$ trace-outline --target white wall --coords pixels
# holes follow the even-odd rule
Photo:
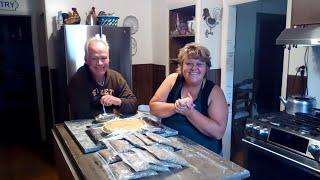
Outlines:
[[[211,69],[217,69],[221,68],[220,62],[221,62],[220,56],[221,46],[221,19],[217,19],[218,23],[215,27],[211,29],[213,33],[213,35],[208,35],[208,37],[206,37],[206,31],[210,31],[210,29],[206,23],[206,22],[202,17],[203,10],[204,8],[208,8],[209,10],[210,16],[213,16],[213,12],[218,12],[218,9],[221,10],[220,13],[222,13],[222,4],[222,0],[202,0],[197,2],[196,11],[196,19],[197,23],[196,34],[196,42],[208,48],[211,54],[211,62],[212,66]]]
[[[319,46],[315,46],[313,47],[309,47],[309,49],[306,58],[308,70],[308,74],[305,73],[305,76],[308,76],[308,81],[307,85],[308,91],[308,95],[315,97],[317,101],[317,103],[316,107],[320,109],[320,48]],[[291,75],[296,75],[297,68],[303,65],[304,65],[305,55],[306,49],[308,48],[303,47],[300,47],[296,48],[292,48],[290,52],[290,60],[289,57],[289,53],[287,48],[285,51],[286,55],[284,58],[284,62],[289,62],[289,67],[284,67],[287,69],[289,68],[289,72],[287,71],[284,72],[283,77],[282,85],[285,86],[285,91],[286,89],[287,80],[286,78],[288,74]],[[282,92],[282,96],[286,98],[286,91]],[[300,76],[299,74],[298,72],[298,76]]]
[[[202,13],[204,8],[208,8],[210,12],[211,16],[214,8],[222,8],[222,0],[166,0],[166,5],[169,10],[188,6],[195,5],[196,5],[196,23],[195,42],[199,43],[202,45],[207,47],[211,53],[211,62],[212,66],[211,69],[219,69],[220,67],[220,54],[221,32],[221,22],[215,27],[212,29],[213,35],[209,35],[208,38],[205,35],[206,30],[210,30],[210,29],[206,24],[202,17]],[[167,30],[167,35],[166,39],[170,38],[169,37],[169,33]],[[167,19],[167,24],[169,23]]]
[[[320,86],[320,62],[319,64],[320,57],[320,53],[318,45],[317,47],[309,47],[308,60],[307,66],[308,68],[308,90],[310,96],[316,97],[317,103],[316,107],[320,109],[320,90],[319,92]],[[287,83],[287,75],[295,75],[296,73],[296,68],[300,66],[304,65],[304,56],[306,51],[306,47],[299,47],[297,48],[292,48],[289,54],[289,51],[287,47],[284,51],[284,56],[283,65],[284,65],[283,69],[282,84],[281,96],[286,97]],[[286,26],[288,29],[291,25],[291,14],[292,0],[288,0],[287,13]],[[285,106],[281,105],[281,110],[283,110]]]
[[[309,58],[308,63],[308,89],[309,95],[316,97],[317,103],[317,104],[316,108],[320,108],[320,47],[318,46],[316,47],[312,47],[310,50]]]
[[[116,16],[119,16],[118,26],[122,26],[124,18],[129,15],[133,15],[138,19],[139,23],[139,28],[138,32],[132,35],[136,39],[137,43],[137,52],[135,56],[133,56],[132,61],[133,64],[153,63],[153,57],[152,50],[154,49],[152,46],[152,24],[151,7],[152,1],[148,0],[138,0],[134,1],[130,0],[107,0],[103,1],[99,0],[93,0],[89,1],[85,0],[69,0],[64,2],[53,0],[45,0],[46,17],[47,39],[48,40],[47,44],[48,62],[50,67],[53,68],[55,67],[55,60],[53,41],[54,43],[54,36],[56,31],[55,24],[55,17],[58,11],[67,12],[71,12],[71,7],[76,7],[78,11],[81,18],[81,24],[85,24],[86,17],[92,6],[96,7],[96,12],[102,11],[109,12],[114,12]]]
[[[151,0],[140,0],[136,1],[128,0],[108,0],[104,1],[96,0],[89,1],[83,0],[69,0],[62,3],[60,1],[52,0],[45,0],[45,7],[47,40],[48,67],[55,68],[55,51],[53,43],[54,41],[56,29],[55,24],[55,17],[58,11],[70,12],[72,7],[76,7],[82,20],[81,19],[81,24],[85,24],[86,14],[88,13],[92,6],[95,6],[97,14],[101,10],[108,12],[113,12],[120,17],[118,24],[118,26],[122,26],[124,18],[129,15],[135,15],[139,21],[139,31],[132,35],[137,41],[137,52],[132,61],[133,64],[142,64],[151,63],[165,65],[168,67],[169,59],[168,61],[169,53],[168,45],[169,33],[168,31],[169,27],[169,10],[186,6],[194,5],[198,2],[200,20],[202,15],[202,7],[206,7],[211,8],[217,4],[221,6],[223,0],[206,0],[201,3],[197,0]],[[219,47],[220,43],[220,36],[221,28],[219,24],[214,30],[214,35],[208,38],[204,38],[204,32],[206,28],[199,28],[197,41],[208,47],[212,54],[212,60],[213,68],[220,68],[220,51]],[[201,22],[201,26],[205,27],[204,22]]]
[[[168,9],[175,9],[187,6],[195,5],[198,0],[165,0],[165,3]]]
[[[153,55],[152,53],[153,59],[153,63],[156,64],[163,65],[167,65],[169,54],[168,48],[169,46],[169,41],[167,37],[169,33],[169,11],[164,1],[162,0],[152,0],[152,11],[151,9],[152,15],[152,39]]]
[[[286,7],[287,5],[286,0],[259,0],[261,1],[237,5],[237,25],[235,58],[234,67],[234,74],[236,75],[234,78],[234,83],[238,83],[245,79],[253,78],[254,64],[255,41],[256,31],[256,19],[257,13],[280,14],[286,14]]]

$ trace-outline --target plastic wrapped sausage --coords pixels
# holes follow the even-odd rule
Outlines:
[[[168,139],[161,136],[157,134],[150,132],[145,132],[146,136],[155,141],[159,143],[167,145],[175,148],[176,149],[182,149],[182,146],[176,143],[174,143]]]
[[[144,148],[149,152],[155,156],[159,159],[165,161],[178,164],[184,166],[189,166],[189,164],[186,160],[179,156],[175,153],[171,151],[165,149],[161,149],[155,146],[145,146],[142,148]]]

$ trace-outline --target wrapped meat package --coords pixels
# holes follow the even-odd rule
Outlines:
[[[104,149],[97,152],[104,158],[104,159],[107,163],[111,164],[115,162],[120,161],[121,159],[114,150],[110,149]]]
[[[165,149],[161,149],[156,146],[144,146],[145,149],[152,154],[158,158],[158,159],[172,163],[175,163],[184,166],[189,166],[189,164],[186,160],[179,156],[175,153],[171,151]]]
[[[153,155],[148,152],[148,151],[137,148],[133,148],[132,151],[134,151],[137,155],[139,157],[152,164],[153,164],[166,167],[169,168],[179,169],[183,167],[182,166],[177,164],[167,162],[159,160],[153,156]],[[165,171],[169,171],[169,169],[165,169]]]
[[[150,132],[145,132],[146,136],[155,141],[161,144],[167,145],[175,148],[176,149],[182,149],[182,146],[176,143],[174,143],[168,139],[161,136],[157,134]]]
[[[143,171],[135,172],[132,170],[130,168],[127,164],[122,161],[115,163],[111,165],[110,165],[114,176],[116,176],[112,178],[124,180],[129,179],[135,179],[150,176],[156,175],[158,174],[157,172],[153,170],[149,170]],[[109,171],[109,166],[106,166],[106,171]],[[111,180],[111,177],[110,178]]]
[[[132,134],[128,134],[124,135],[124,138],[136,147],[141,147],[145,145],[139,138]]]
[[[144,144],[149,145],[151,145],[155,143],[155,142],[151,140],[147,137],[144,135],[140,133],[134,133],[134,135],[140,139],[140,140],[144,142]]]
[[[169,169],[167,167],[155,165],[156,164],[152,164],[145,160],[145,158],[143,157],[138,156],[135,152],[126,152],[128,153],[123,153],[119,154],[119,155],[123,161],[124,162],[137,172],[142,171],[150,170],[163,171],[169,171]]]
[[[133,149],[133,147],[130,143],[125,140],[109,140],[108,142],[116,152],[121,153],[129,151],[132,147]]]

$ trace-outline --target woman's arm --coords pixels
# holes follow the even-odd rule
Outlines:
[[[170,116],[176,113],[175,108],[175,104],[173,103],[168,103],[166,102],[169,94],[177,78],[178,74],[179,73],[172,73],[174,74],[170,74],[162,83],[158,89],[155,94],[152,98],[149,103],[150,109],[151,114],[152,114],[161,118],[165,118]]]
[[[209,96],[208,105],[208,111],[209,117],[207,117],[192,107],[188,112],[186,111],[181,114],[184,114],[193,125],[200,131],[204,134],[208,136],[213,137],[217,139],[221,139],[223,136],[226,128],[228,115],[228,109],[225,97],[223,92],[220,87],[216,86],[212,89],[212,90]]]

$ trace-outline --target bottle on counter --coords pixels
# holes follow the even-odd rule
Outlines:
[[[62,25],[64,24],[63,21],[62,11],[59,11],[57,16],[56,17],[56,26],[57,30],[60,30]]]
[[[179,33],[180,29],[180,22],[179,15],[177,12],[176,23],[176,31],[178,31]]]

